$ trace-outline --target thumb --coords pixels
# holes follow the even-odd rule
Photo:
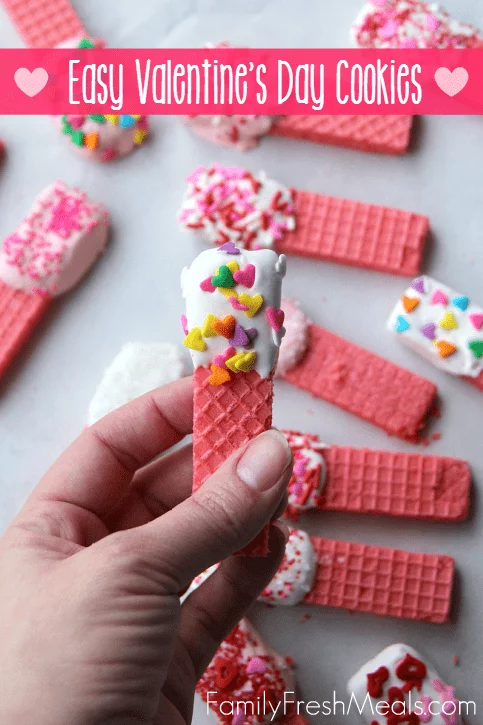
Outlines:
[[[226,460],[214,474],[189,498],[161,517],[143,526],[124,533],[133,538],[131,545],[152,556],[158,570],[168,576],[169,593],[177,593],[188,585],[196,575],[238,551],[251,542],[274,515],[286,492],[292,471],[292,453],[284,435],[277,430],[273,429],[261,434]]]

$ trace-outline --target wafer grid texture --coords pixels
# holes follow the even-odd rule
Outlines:
[[[29,295],[21,290],[16,290],[0,280],[0,379],[29,338],[46,311],[50,303],[50,299],[36,294]]]
[[[319,563],[313,590],[304,598],[304,603],[328,606],[385,616],[441,623],[447,622],[449,615],[454,573],[454,560],[449,556],[417,553],[315,537],[310,537]]]
[[[322,452],[327,466],[327,476],[320,506],[322,510],[342,511],[448,521],[462,521],[468,516],[471,479],[470,466],[463,460],[446,457],[332,446]]]
[[[375,152],[394,155],[406,153],[409,145],[413,117],[406,115],[371,115],[365,116],[349,115],[345,116],[325,115],[293,115],[282,117],[275,122],[270,131],[271,135],[280,136],[311,141],[316,143],[341,146],[369,152]]]
[[[433,406],[437,390],[433,383],[316,325],[310,325],[308,331],[308,346],[306,354],[300,363],[283,375],[284,379],[315,396],[338,406],[381,428],[391,435],[415,442],[424,426]]]
[[[429,228],[428,217],[405,211],[308,192],[294,190],[294,201],[296,225],[295,230],[286,232],[277,245],[278,252],[325,260],[403,276],[415,276],[419,272],[424,245]]]
[[[245,374],[234,375],[231,381],[222,385],[214,386],[209,383],[210,371],[206,368],[200,367],[194,371],[194,418],[193,441],[194,469],[193,490],[199,488],[210,475],[214,473],[225,460],[241,446],[262,432],[271,428],[272,418],[273,383],[271,378],[262,379],[256,371]]]
[[[18,31],[28,46],[34,48],[51,48],[73,37],[87,34],[79,18],[67,0],[3,0],[3,4],[10,15]]]

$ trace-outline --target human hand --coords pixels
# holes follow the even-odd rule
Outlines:
[[[83,432],[47,473],[0,541],[0,721],[5,725],[140,725],[184,725],[190,723],[195,685],[223,639],[271,579],[284,553],[284,526],[276,522],[270,528],[270,554],[267,558],[231,557],[181,606],[179,596],[197,574],[247,545],[269,521],[281,515],[286,503],[286,490],[292,467],[291,452],[283,436],[274,430],[264,433],[234,455],[191,497],[192,469],[190,445],[156,458],[192,430],[192,381],[186,378],[141,397]]]

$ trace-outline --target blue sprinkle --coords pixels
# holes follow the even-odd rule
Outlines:
[[[397,320],[395,328],[396,332],[401,333],[406,331],[411,328],[409,323],[404,316],[400,315],[397,318]]]
[[[128,115],[121,115],[119,121],[120,126],[124,128],[128,128],[134,126],[136,123],[136,121],[132,116]]]
[[[452,302],[453,306],[457,307],[463,311],[464,311],[468,308],[469,302],[469,298],[466,296],[455,296],[452,300]]]

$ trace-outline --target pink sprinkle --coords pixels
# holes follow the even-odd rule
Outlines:
[[[69,115],[68,117],[67,115],[67,120],[75,130],[77,130],[81,128],[84,122],[84,116],[80,115]]]
[[[245,718],[244,714],[240,709],[233,717],[231,725],[244,725],[245,722]]]
[[[426,17],[426,26],[428,30],[432,30],[433,31],[438,29],[440,24],[439,20],[433,15],[429,13]]]
[[[181,317],[181,322],[183,331],[185,335],[188,335],[189,332],[187,322],[187,318],[185,314],[182,314]]]
[[[406,38],[402,40],[401,44],[401,48],[408,49],[416,49],[417,47],[417,43],[416,39],[412,38]]]
[[[248,662],[246,670],[247,674],[262,674],[266,672],[267,668],[266,663],[262,659],[258,657],[254,657]]]
[[[388,40],[392,38],[397,34],[398,26],[396,22],[390,19],[379,31],[379,35],[383,40]]]
[[[108,148],[103,151],[103,152],[100,158],[101,162],[107,162],[112,160],[116,157],[116,153],[114,149],[112,148]]]

